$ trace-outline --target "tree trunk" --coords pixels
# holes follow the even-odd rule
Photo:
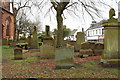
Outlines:
[[[14,0],[12,0],[12,7],[14,19],[14,41],[16,41],[17,40],[16,35],[16,20],[17,12],[14,7]]]
[[[18,29],[17,32],[16,40],[19,41],[19,35],[20,31]]]
[[[58,48],[59,47],[63,47],[63,22],[62,13],[61,15],[59,11],[57,11],[57,16],[56,14],[57,22],[57,26],[58,30],[57,35],[57,43],[56,47]]]

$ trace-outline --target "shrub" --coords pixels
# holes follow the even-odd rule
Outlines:
[[[26,40],[26,37],[20,37],[19,41],[20,40]]]
[[[46,35],[41,35],[41,38],[44,39],[54,39],[50,36]]]

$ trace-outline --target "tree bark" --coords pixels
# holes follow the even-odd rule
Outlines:
[[[57,43],[56,47],[63,47],[63,22],[62,13],[61,15],[58,9],[56,17],[57,21],[57,26],[58,30],[57,35]]]

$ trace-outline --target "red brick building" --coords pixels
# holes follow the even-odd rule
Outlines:
[[[10,12],[10,2],[7,0],[8,2],[5,2],[4,0],[0,1],[0,13],[1,13],[0,19],[1,19],[0,22],[2,22],[0,23],[1,24],[1,26],[0,26],[1,28],[0,29],[1,31],[0,31],[2,34],[0,34],[0,36],[1,38],[8,39],[9,38],[10,40],[13,40],[14,37],[14,17],[13,17],[13,13]],[[2,24],[1,24],[2,23]]]

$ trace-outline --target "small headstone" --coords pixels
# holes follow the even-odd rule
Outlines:
[[[46,35],[48,35],[49,37],[50,33],[50,26],[48,25],[46,25]]]
[[[22,50],[21,48],[15,48],[14,51],[14,59],[17,60],[22,60],[23,59],[23,55]]]

